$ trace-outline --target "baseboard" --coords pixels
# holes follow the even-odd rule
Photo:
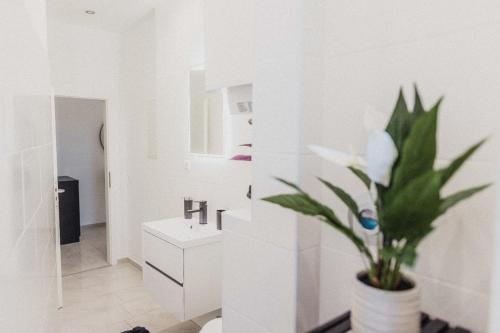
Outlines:
[[[82,230],[83,229],[89,229],[93,228],[102,227],[106,225],[106,222],[100,222],[98,223],[82,225],[80,226]]]
[[[130,264],[138,269],[142,271],[142,265],[137,262],[131,258],[127,257],[118,260],[118,264],[121,264],[126,263]]]

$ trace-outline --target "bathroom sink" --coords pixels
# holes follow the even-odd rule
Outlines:
[[[144,223],[142,227],[143,249],[143,279],[146,289],[159,303],[165,312],[173,315],[180,321],[186,321],[192,319],[221,308],[222,304],[222,254],[223,250],[222,231],[217,230],[215,224],[199,225],[199,219],[174,218]]]
[[[165,241],[184,249],[205,244],[221,241],[222,239],[222,231],[216,229],[216,225],[212,223],[201,225],[199,224],[197,219],[193,219],[187,220],[183,218],[170,218],[172,219],[167,219],[149,222],[143,224],[143,230]]]

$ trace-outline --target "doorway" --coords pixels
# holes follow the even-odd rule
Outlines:
[[[106,101],[97,99],[90,99],[55,96],[55,112],[58,186],[61,251],[61,266],[62,276],[67,276],[102,267],[109,265],[108,236],[109,227],[106,178],[107,172],[106,129],[105,123],[106,117]]]

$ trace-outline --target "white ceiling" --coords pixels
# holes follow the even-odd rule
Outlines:
[[[139,19],[148,13],[160,0],[47,0],[47,10],[49,22],[53,20],[60,22],[83,26],[91,28],[102,29],[115,32],[122,32]],[[97,13],[94,15],[89,15],[84,12],[87,10],[93,10]]]

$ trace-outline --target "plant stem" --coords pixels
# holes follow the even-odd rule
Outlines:
[[[382,278],[383,284],[382,282],[383,289],[388,290],[390,289],[390,279],[391,263],[391,259],[384,261],[384,266],[382,274]]]
[[[401,262],[398,260],[396,260],[396,263],[394,269],[392,273],[391,282],[391,287],[392,289],[396,289],[398,284],[400,280],[400,274]]]

